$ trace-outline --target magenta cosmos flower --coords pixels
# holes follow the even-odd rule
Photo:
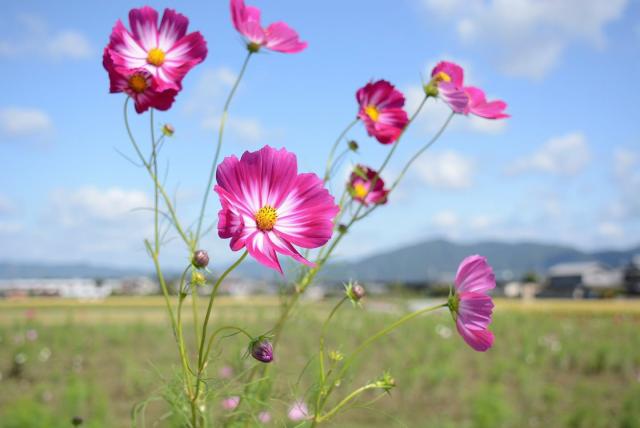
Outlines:
[[[129,13],[129,20],[131,32],[118,19],[112,31],[106,53],[118,69],[145,69],[156,79],[159,90],[170,89],[180,90],[182,80],[189,70],[204,60],[207,54],[207,48],[205,40],[199,32],[194,32],[186,34],[189,21],[185,16],[170,9],[165,9],[161,22],[158,28],[158,14],[155,9],[146,6],[139,9],[132,9]]]
[[[470,113],[488,119],[499,119],[511,117],[503,112],[507,109],[507,104],[503,101],[499,100],[488,102],[484,93],[481,89],[472,86],[464,87],[464,71],[460,66],[454,63],[445,61],[440,61],[432,71],[432,80],[437,86],[440,97],[457,113],[468,115]]]
[[[487,329],[491,321],[492,311],[494,306],[491,297],[486,293],[495,287],[495,277],[492,269],[484,257],[474,255],[466,258],[461,262],[455,280],[455,292],[449,299],[448,305],[456,322],[457,330],[466,342],[476,351],[486,351],[493,345],[494,339],[493,333]]]
[[[255,152],[245,152],[240,159],[233,156],[225,158],[217,170],[217,184],[214,189],[219,195],[222,207],[219,213],[218,233],[221,238],[231,238],[230,245],[232,250],[237,251],[245,247],[251,256],[264,265],[283,273],[276,253],[292,257],[297,261],[313,267],[313,264],[300,255],[294,246],[305,248],[314,248],[324,245],[332,236],[333,220],[339,210],[333,198],[323,186],[322,180],[313,173],[298,174],[296,156],[284,149],[278,150],[266,146]]]
[[[368,207],[371,204],[383,204],[387,202],[388,190],[384,188],[384,180],[380,177],[378,177],[378,173],[373,169],[363,165],[357,165],[351,174],[348,186],[348,190],[353,199]]]
[[[381,144],[390,144],[397,140],[408,123],[408,118],[406,113],[403,109],[405,102],[405,96],[390,83],[384,80],[369,83],[357,91],[356,98],[360,106],[358,116],[364,123],[368,134],[375,137]]]
[[[253,6],[246,6],[243,0],[231,0],[230,5],[233,24],[236,30],[244,36],[248,43],[248,49],[252,52],[257,52],[260,48],[264,47],[271,50],[286,53],[296,53],[302,51],[307,47],[307,43],[299,40],[298,33],[283,22],[277,22],[270,25],[265,29],[261,26],[260,9]]]
[[[103,65],[108,72],[110,83],[110,93],[117,93],[124,92],[132,98],[135,104],[135,109],[137,113],[142,113],[150,108],[154,108],[158,110],[168,110],[174,101],[177,91],[173,89],[158,90],[157,82],[149,71],[143,68],[133,69],[118,69],[114,66],[106,48],[103,60]]]

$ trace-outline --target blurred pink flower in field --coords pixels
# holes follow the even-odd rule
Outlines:
[[[224,409],[229,411],[233,410],[239,405],[240,401],[240,397],[238,396],[231,396],[222,400],[222,406]]]
[[[217,184],[214,189],[220,197],[222,208],[219,212],[218,234],[222,238],[231,238],[230,247],[234,252],[246,247],[250,255],[263,265],[283,273],[277,254],[289,256],[301,263],[312,266],[296,249],[294,245],[304,248],[314,248],[324,245],[332,236],[334,218],[339,210],[333,198],[323,186],[322,180],[313,173],[298,174],[296,156],[284,149],[278,150],[266,146],[255,152],[245,152],[240,159],[234,156],[227,157],[217,168]]]
[[[233,370],[231,366],[226,365],[219,368],[218,373],[219,377],[223,379],[228,379],[232,377],[233,375]]]
[[[307,405],[301,400],[297,400],[291,407],[288,413],[288,417],[290,420],[295,422],[305,420],[309,415]]]
[[[456,322],[456,326],[459,333],[467,343],[476,351],[486,351],[493,345],[494,339],[493,333],[487,329],[491,321],[492,311],[494,306],[491,297],[486,293],[495,287],[495,277],[492,269],[484,257],[474,255],[466,258],[461,262],[455,280],[455,294],[450,297],[448,305]]]
[[[304,50],[307,46],[306,42],[300,41],[297,32],[291,28],[284,22],[278,22],[271,24],[266,28],[261,27],[261,12],[257,7],[245,5],[244,0],[231,0],[230,5],[233,24],[236,30],[244,36],[248,42],[248,49],[252,52],[257,52],[260,48],[264,47],[271,50],[286,53],[296,53]]]
[[[353,199],[367,206],[371,204],[383,204],[387,202],[387,198],[388,190],[384,188],[384,180],[379,176],[372,188],[377,172],[369,167],[362,165],[357,165],[351,175],[348,185],[348,189]]]
[[[436,85],[438,89],[438,95],[451,107],[454,112],[467,115],[470,113],[488,119],[499,119],[511,117],[503,111],[508,107],[506,103],[500,100],[487,102],[484,92],[480,89],[472,86],[464,87],[464,72],[461,66],[454,63],[445,61],[440,61],[431,72],[432,80]]]
[[[29,320],[34,320],[36,316],[36,310],[32,308],[30,308],[26,310],[24,314],[26,319]]]
[[[105,52],[117,69],[131,70],[136,69],[146,69],[157,81],[158,91],[169,89],[180,90],[182,80],[192,67],[200,63],[206,58],[207,50],[206,42],[199,32],[194,32],[187,34],[189,19],[171,9],[165,9],[158,28],[158,11],[148,6],[130,10],[129,14],[130,32],[119,19],[113,28],[108,45]]]
[[[108,71],[110,80],[110,93],[117,93],[123,92],[130,96],[134,101],[136,113],[141,113],[151,108],[159,110],[168,110],[174,101],[177,91],[173,89],[168,89],[161,91],[158,90],[156,79],[154,79],[150,72],[142,68],[131,70],[117,70],[112,64],[105,50],[104,63],[105,67]]]
[[[266,424],[270,422],[272,418],[270,412],[266,411],[263,411],[258,414],[258,419],[261,423]]]
[[[33,341],[37,340],[38,336],[38,334],[36,330],[34,329],[29,329],[28,331],[27,329],[25,336],[28,341]]]
[[[406,113],[403,109],[405,102],[405,96],[390,83],[384,80],[380,80],[375,82],[371,82],[358,90],[356,94],[356,99],[360,106],[358,116],[364,123],[367,131],[369,135],[375,137],[381,144],[389,144],[395,142],[402,133],[408,122],[408,117]]]

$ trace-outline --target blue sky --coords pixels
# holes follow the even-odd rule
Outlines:
[[[512,118],[500,123],[458,116],[442,139],[417,164],[387,205],[362,223],[346,238],[338,256],[352,258],[432,237],[446,237],[462,242],[488,239],[557,242],[586,249],[626,247],[640,243],[640,129],[637,102],[640,91],[640,1],[433,0],[304,2],[251,0],[263,10],[264,23],[283,19],[297,30],[310,47],[299,55],[263,53],[254,57],[231,109],[231,120],[223,151],[228,155],[268,144],[297,152],[300,170],[321,172],[331,143],[356,113],[355,91],[370,79],[387,78],[406,94],[410,114],[420,99],[420,78],[440,59],[451,59],[466,67],[467,82],[484,88],[490,97],[507,100]],[[93,3],[28,1],[7,3],[0,18],[0,160],[0,260],[35,262],[81,262],[148,267],[141,239],[150,236],[150,214],[136,209],[150,205],[150,183],[144,172],[128,163],[116,151],[132,154],[122,122],[123,95],[108,95],[108,78],[101,65],[101,53],[116,19],[125,19],[129,9],[142,4],[120,1]],[[165,146],[162,167],[168,169],[167,187],[175,196],[184,222],[194,220],[212,158],[219,110],[246,53],[242,41],[231,25],[227,1],[149,2],[155,8],[173,7],[190,17],[190,30],[201,30],[209,45],[209,57],[186,77],[183,89],[170,112],[157,114],[158,123],[171,122],[178,132]],[[431,99],[423,114],[403,140],[385,178],[392,180],[408,157],[433,134],[446,117],[447,107]],[[359,125],[350,136],[359,142],[362,150],[342,167],[332,189],[337,194],[350,163],[361,162],[377,167],[388,149],[367,137]],[[203,242],[217,261],[230,260],[229,244],[212,235]],[[170,242],[164,252],[168,266],[182,266],[186,254],[177,242]],[[140,142],[147,142],[148,115],[132,118]],[[214,222],[219,204],[214,196],[207,219]]]

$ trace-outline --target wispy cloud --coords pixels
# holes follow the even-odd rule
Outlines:
[[[475,164],[470,158],[453,151],[428,153],[415,163],[415,174],[426,184],[434,188],[455,190],[464,189],[471,187],[473,183],[473,178],[475,171]]]
[[[506,74],[539,79],[547,75],[557,64],[571,45],[583,42],[602,49],[606,43],[605,26],[621,18],[629,0],[565,0],[549,1],[527,0],[422,0],[422,3],[430,13],[436,15],[455,31],[460,41],[467,46],[474,46],[492,53],[493,57]]]
[[[40,59],[44,57],[54,61],[70,59],[75,60],[80,60],[93,57],[95,50],[89,40],[82,32],[73,29],[51,30],[45,21],[37,16],[27,15],[21,15],[17,18],[25,32],[12,38],[0,39],[0,57],[13,58],[34,57]]]
[[[33,108],[15,107],[0,108],[0,134],[10,138],[35,137],[42,137],[50,134],[53,130],[53,121],[47,113],[39,109]]]
[[[591,158],[590,150],[585,137],[581,132],[573,132],[563,136],[551,138],[545,143],[535,152],[525,157],[515,160],[513,164],[507,168],[507,174],[511,175],[532,172],[540,172],[558,175],[571,176],[580,173],[587,165]]]

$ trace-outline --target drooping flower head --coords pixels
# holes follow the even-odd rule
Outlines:
[[[288,412],[288,417],[290,420],[295,422],[305,420],[309,415],[308,408],[304,401],[300,400],[296,400],[290,408]]]
[[[230,4],[232,20],[234,26],[237,31],[244,36],[247,41],[247,47],[252,52],[256,52],[263,47],[275,51],[285,53],[296,53],[304,50],[307,46],[307,42],[300,41],[297,32],[291,28],[284,22],[278,22],[270,24],[266,29],[261,26],[261,12],[257,7],[245,5],[244,0],[231,0]]]
[[[494,335],[488,329],[491,319],[494,304],[487,292],[495,287],[495,277],[492,269],[484,257],[474,255],[466,258],[460,264],[455,280],[455,292],[449,299],[448,306],[456,322],[456,326],[459,333],[463,338],[474,350],[484,352],[492,346],[494,341]]]
[[[439,96],[451,107],[454,112],[467,115],[470,113],[488,119],[499,119],[511,117],[504,112],[508,104],[500,100],[487,102],[484,92],[479,88],[468,86],[464,87],[464,72],[461,66],[454,63],[445,61],[441,61],[434,68],[431,73],[432,79],[426,88],[427,93],[434,96]]]
[[[387,201],[388,190],[384,188],[385,184],[383,179],[379,177],[376,171],[364,165],[357,165],[351,174],[348,185],[348,190],[352,198],[366,206],[381,204],[385,204]]]
[[[156,80],[149,71],[143,68],[131,69],[132,70],[115,68],[106,48],[103,59],[103,64],[109,75],[111,93],[125,93],[131,97],[135,104],[135,109],[137,113],[141,113],[151,108],[159,110],[168,110],[174,102],[177,92],[175,89],[168,89],[160,90]]]
[[[222,208],[219,212],[218,234],[222,238],[231,238],[230,246],[235,252],[245,247],[250,255],[263,265],[283,273],[277,253],[292,257],[298,262],[313,266],[313,264],[300,255],[294,246],[305,248],[314,248],[324,245],[332,236],[334,218],[339,210],[333,198],[323,186],[322,180],[313,173],[298,174],[296,156],[284,149],[279,150],[266,146],[255,152],[245,152],[240,159],[234,156],[227,157],[217,168],[217,184],[214,189],[219,196]]]
[[[369,135],[375,137],[381,144],[389,144],[395,142],[402,133],[408,122],[408,117],[403,108],[405,101],[405,96],[390,83],[384,80],[380,80],[375,82],[371,82],[358,90],[356,94],[356,99],[360,106],[358,116],[364,123],[367,131]]]
[[[148,6],[137,9],[132,9],[129,13],[130,32],[119,19],[113,28],[105,54],[109,56],[116,68],[128,70],[137,69],[146,69],[157,81],[158,90],[171,89],[180,90],[182,80],[189,70],[204,60],[207,54],[207,48],[205,40],[199,32],[194,32],[187,34],[189,20],[185,16],[170,9],[165,10],[158,28],[158,11]]]

